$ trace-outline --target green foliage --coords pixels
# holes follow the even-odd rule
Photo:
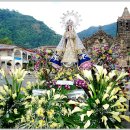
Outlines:
[[[6,44],[10,45],[13,44],[13,41],[7,37],[6,37],[2,39],[0,39],[0,44]]]
[[[69,110],[67,109],[66,102],[68,101],[66,96],[61,94],[58,94],[56,93],[54,88],[53,88],[49,90],[48,90],[43,94],[45,95],[39,96],[29,96],[27,97],[28,101],[29,102],[23,103],[27,109],[27,110],[25,115],[21,117],[21,121],[18,124],[16,128],[66,128],[66,122],[64,121],[65,115],[67,119],[67,117],[69,114]]]
[[[49,88],[45,90],[41,91],[41,93],[34,93],[33,88],[34,83],[28,82],[27,83],[26,87],[22,87],[22,82],[27,72],[20,68],[9,72],[12,82],[9,82],[3,69],[0,70],[0,72],[6,81],[6,85],[0,86],[0,128],[60,128],[122,128],[121,120],[124,119],[129,122],[130,122],[129,116],[124,115],[128,108],[126,101],[128,100],[128,92],[122,89],[120,85],[120,81],[121,81],[129,74],[124,72],[120,72],[116,70],[113,70],[109,72],[101,66],[95,65],[92,70],[82,70],[81,74],[74,75],[79,79],[84,80],[88,86],[81,86],[88,91],[88,93],[85,91],[88,96],[76,95],[76,100],[68,99],[67,93],[73,89],[75,89],[75,86],[72,86],[72,88],[68,89],[70,87],[66,84],[67,91],[62,85],[56,88],[55,84]],[[43,73],[43,71],[39,73],[39,85],[41,81],[47,82],[44,76],[45,68]],[[68,71],[67,74],[69,76],[71,75]],[[48,88],[51,84],[47,84]],[[63,75],[61,73],[59,77]],[[47,68],[48,73],[50,72]],[[80,76],[82,73],[82,77]],[[44,86],[44,84],[41,85]]]
[[[21,103],[25,101],[25,96],[21,90],[22,82],[24,79],[24,75],[25,77],[26,73],[25,71],[20,69],[16,69],[14,73],[14,70],[10,72],[11,80],[11,84],[10,84],[8,79],[4,71],[5,70],[0,70],[0,72],[3,76],[6,82],[6,85],[0,86],[0,128],[14,128],[16,123],[21,116],[25,114],[25,108],[23,104]]]
[[[130,122],[130,120],[129,116],[124,115],[123,112],[125,113],[128,109],[127,100],[129,99],[128,95],[128,91],[124,90],[120,87],[119,88],[120,84],[119,81],[122,81],[128,74],[128,73],[116,71],[117,70],[113,70],[109,72],[101,66],[96,65],[94,69],[93,67],[93,70],[83,70],[83,76],[86,81],[88,88],[87,88],[90,95],[89,98],[87,98],[83,105],[81,103],[77,102],[69,101],[69,104],[76,104],[77,108],[76,106],[72,111],[72,113],[79,113],[79,117],[81,120],[82,126],[81,124],[80,128],[121,128],[123,127],[121,122],[123,118],[124,119],[129,122]],[[83,78],[78,75],[77,77],[82,79],[83,81]]]
[[[23,15],[18,12],[14,11],[11,11],[7,9],[5,10],[1,9],[0,12],[0,39],[7,37],[12,40],[14,44],[24,47],[30,48],[34,48],[39,46],[48,45],[57,45],[61,37],[61,36],[57,34],[46,25],[42,22],[37,20],[32,17],[27,15]]]

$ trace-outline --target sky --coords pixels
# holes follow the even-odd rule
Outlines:
[[[128,7],[129,12],[130,10],[130,2],[106,2],[82,2],[61,2],[55,1],[57,2],[48,1],[50,2],[44,1],[45,2],[40,1],[36,2],[37,1],[29,2],[0,2],[0,9],[4,9],[15,10],[23,14],[32,16],[36,19],[44,22],[47,26],[53,30],[58,34],[63,34],[65,30],[62,26],[60,22],[61,22],[61,18],[63,15],[63,13],[74,10],[74,12],[78,12],[79,16],[80,14],[81,16],[82,21],[80,21],[80,26],[77,27],[76,31],[77,33],[86,29],[90,27],[91,26],[101,26],[105,25],[110,24],[117,21],[117,18],[121,16],[125,7]]]

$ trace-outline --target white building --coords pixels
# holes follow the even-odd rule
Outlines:
[[[12,45],[0,44],[0,64],[1,68],[8,69],[8,67],[16,67],[20,66],[21,67],[26,68],[27,63],[29,62],[28,58],[31,53],[30,51],[29,53],[29,51],[17,46]]]

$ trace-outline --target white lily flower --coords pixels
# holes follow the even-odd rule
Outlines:
[[[27,73],[27,71],[23,70],[22,77],[24,78]]]
[[[4,102],[5,101],[1,102],[0,103],[1,106],[5,106],[7,104]]]
[[[75,129],[80,129],[80,126],[79,126]]]
[[[68,116],[72,114],[72,112],[70,108],[68,108]]]
[[[52,90],[54,96],[55,93],[55,89],[54,88],[50,89]]]
[[[0,116],[5,112],[0,109]]]
[[[13,99],[15,99],[17,95],[16,94],[15,92],[14,94],[12,94]]]
[[[68,97],[64,95],[60,95],[60,99],[63,99]]]
[[[128,110],[128,104],[124,103],[123,104]]]
[[[89,91],[89,93],[91,96],[92,98],[93,96],[92,91]]]
[[[80,98],[84,99],[84,96],[81,94],[77,94],[75,97],[77,100],[80,96]]]
[[[104,106],[103,104],[103,107],[106,111],[109,107],[109,104],[105,104]]]
[[[105,93],[102,100],[103,101],[108,97],[110,96],[106,93]]]
[[[50,71],[50,69],[46,69],[47,71],[48,74]]]
[[[106,81],[110,80],[109,76],[105,76],[105,81],[108,82]]]
[[[118,99],[115,104],[110,107],[120,106],[123,106]]]
[[[86,116],[86,114],[82,114],[81,113],[80,118],[82,122],[84,120],[84,116]]]
[[[108,100],[111,101],[114,99],[117,99],[117,96],[115,95],[113,96]]]
[[[60,98],[60,94],[55,94],[54,96],[54,100],[56,100]]]
[[[75,107],[72,111],[72,113],[78,112],[82,111],[82,109],[78,107]]]
[[[77,73],[76,77],[81,80],[85,80],[78,74]]]
[[[124,108],[120,109],[116,109],[116,111],[121,112],[126,112],[128,110],[126,109],[122,109]]]
[[[119,76],[116,80],[117,81],[124,77],[128,75],[129,74],[125,72],[121,72]]]
[[[81,107],[88,106],[88,104],[84,103],[79,103],[80,108]]]
[[[39,85],[41,85],[42,86],[45,81],[43,80],[41,81],[39,81]]]
[[[31,89],[32,85],[30,81],[27,81],[27,86],[26,87],[27,89]]]
[[[21,79],[17,79],[17,82],[20,83],[25,79],[23,78],[19,78]]]
[[[91,70],[83,70],[83,73],[84,77],[88,78],[89,80],[93,80],[92,74]]]
[[[110,126],[106,125],[106,128],[109,129],[109,127]]]
[[[49,50],[46,50],[47,53],[51,53],[53,51]]]
[[[126,98],[122,97],[120,97],[119,100],[121,102],[126,102],[128,100]]]
[[[47,93],[48,99],[50,99],[50,90],[49,90],[45,93]]]
[[[90,117],[93,112],[94,114],[94,111],[92,109],[91,111],[87,111],[87,116]]]
[[[99,101],[101,100],[97,99],[95,101],[97,105],[101,102]]]
[[[100,77],[99,73],[95,73],[97,81],[99,81]]]
[[[33,97],[30,95],[25,98],[27,101],[27,99],[31,99]]]
[[[111,116],[119,122],[121,122],[121,120],[119,116],[113,115]]]
[[[72,104],[77,105],[80,103],[72,100],[71,99],[68,103],[68,104]]]
[[[103,70],[103,66],[95,65],[94,65],[98,71],[99,75],[102,76],[103,72],[104,68]]]
[[[16,108],[14,110],[14,114],[18,114],[18,112]]]
[[[116,129],[119,129],[119,127],[115,125],[114,125]]]
[[[111,89],[111,86],[108,86],[106,90],[106,94],[107,92],[108,94]]]
[[[68,113],[67,109],[64,107],[63,107],[61,111],[64,115],[67,115]]]
[[[8,93],[9,89],[7,85],[4,85],[4,88]]]
[[[117,116],[121,113],[114,111],[110,112],[109,113],[113,115]]]
[[[106,127],[107,126],[107,122],[108,118],[105,116],[104,116],[100,119],[102,119],[102,123],[103,121]]]
[[[88,86],[92,91],[93,92],[94,92],[92,84],[89,84]]]
[[[15,121],[9,120],[8,121],[9,123],[13,123]]]
[[[115,70],[111,70],[113,71],[109,72],[108,77],[109,75],[109,79],[110,77],[111,79],[115,76],[117,71]]]
[[[84,126],[84,128],[88,128],[90,125],[90,120],[88,120]]]
[[[8,93],[3,89],[3,86],[0,86],[0,92],[5,95]]]
[[[0,69],[0,72],[4,78],[6,75],[4,69]]]
[[[130,122],[130,116],[122,115],[120,115],[120,118],[122,118],[129,122]]]
[[[17,69],[12,69],[11,74],[11,76],[15,77],[13,78],[19,81],[20,83],[20,79],[22,82],[22,78],[23,80],[27,72],[27,71],[23,70],[25,69],[19,68]]]
[[[105,69],[103,69],[103,73],[106,78],[107,72],[107,70]]]
[[[19,78],[18,73],[18,69],[12,69],[11,74],[11,76],[15,76],[14,77],[18,76]]]
[[[21,79],[21,77],[24,78],[27,73],[28,72],[21,68],[18,69],[18,74]]]
[[[1,94],[0,96],[0,100],[3,100],[4,98]]]
[[[115,95],[119,90],[122,90],[118,87],[117,87],[113,89],[110,95],[111,96]]]

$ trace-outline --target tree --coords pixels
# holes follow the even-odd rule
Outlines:
[[[6,37],[2,39],[0,39],[0,44],[6,44],[10,45],[13,44],[13,41],[7,37]]]

